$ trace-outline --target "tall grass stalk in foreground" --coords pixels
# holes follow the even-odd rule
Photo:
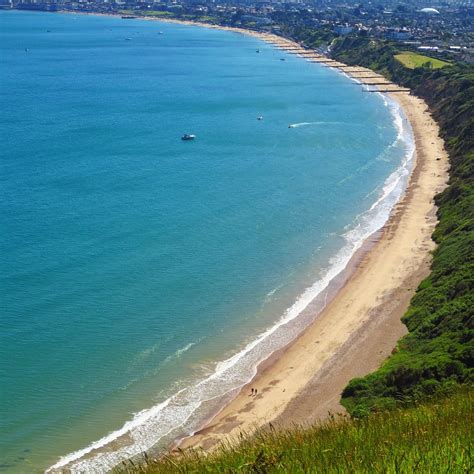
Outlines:
[[[198,451],[187,451],[177,456],[169,455],[157,461],[144,454],[143,459],[127,463],[117,472],[176,473],[263,473],[280,472],[303,473],[313,472],[328,473],[372,473],[376,472],[385,473],[462,473],[473,472],[473,419],[472,408],[473,390],[463,389],[446,398],[413,407],[375,414],[361,420],[353,420],[346,418],[332,418],[323,424],[304,428],[296,426],[290,429],[280,430],[269,428],[257,432],[254,436],[244,437],[240,443],[223,445],[207,455]]]

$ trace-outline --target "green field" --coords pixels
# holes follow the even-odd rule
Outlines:
[[[120,10],[119,13],[123,15],[130,15],[134,16],[136,15],[139,17],[164,17],[168,18],[168,17],[172,18],[175,16],[172,12],[164,11],[159,11],[149,10],[145,11],[127,10]]]
[[[114,472],[145,472],[150,474],[169,473],[263,473],[283,472],[300,473],[372,473],[379,472],[388,473],[443,472],[456,473],[473,472],[472,446],[474,433],[473,429],[472,391],[465,389],[457,391],[447,398],[439,399],[435,402],[421,404],[412,408],[399,409],[377,414],[360,420],[351,420],[347,418],[329,420],[326,424],[305,428],[296,427],[289,430],[276,430],[272,428],[258,432],[255,436],[243,439],[240,444],[224,446],[207,456],[196,451],[190,451],[178,456],[169,455],[158,462],[149,456],[127,463]]]
[[[442,68],[449,65],[451,63],[437,59],[422,55],[417,53],[411,52],[403,52],[394,56],[401,64],[407,68],[412,69],[426,65],[433,69],[437,69]]]

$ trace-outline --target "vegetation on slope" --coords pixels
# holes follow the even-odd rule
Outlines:
[[[395,55],[394,58],[398,61],[405,67],[410,69],[414,69],[418,67],[427,67],[433,69],[438,69],[449,65],[450,63],[441,60],[416,53],[408,51],[406,51]]]
[[[370,412],[393,407],[402,403],[409,403],[434,394],[448,391],[460,384],[472,383],[474,376],[473,366],[474,358],[474,175],[474,67],[465,65],[455,65],[436,70],[423,66],[412,70],[402,66],[394,57],[397,51],[393,43],[371,41],[361,38],[347,38],[334,43],[333,55],[340,60],[373,68],[400,84],[410,87],[429,104],[434,117],[438,122],[450,156],[451,171],[448,188],[436,197],[439,222],[432,237],[439,245],[433,254],[432,274],[421,283],[403,320],[410,333],[400,341],[396,351],[379,370],[363,378],[352,380],[343,393],[342,402],[353,416],[362,416]]]
[[[332,419],[322,425],[316,425],[305,429],[300,427],[278,431],[271,428],[259,431],[256,435],[244,439],[238,444],[223,446],[207,455],[196,451],[187,451],[178,456],[169,455],[159,460],[152,460],[149,456],[121,467],[120,472],[175,473],[261,473],[284,472],[300,473],[319,472],[449,472],[456,473],[471,472],[474,466],[472,457],[473,433],[472,391],[463,390],[455,393],[448,398],[411,408],[399,409],[358,420],[343,419]]]

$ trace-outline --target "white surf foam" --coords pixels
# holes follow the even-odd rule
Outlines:
[[[247,383],[254,377],[258,364],[276,350],[291,342],[302,330],[302,324],[298,325],[298,318],[313,301],[326,290],[330,282],[345,269],[351,258],[369,236],[381,228],[387,220],[393,206],[400,198],[406,185],[412,164],[414,152],[414,146],[410,126],[403,118],[400,109],[395,102],[385,101],[391,110],[406,152],[402,164],[386,180],[377,199],[368,210],[360,214],[350,228],[343,234],[345,244],[330,261],[330,265],[319,280],[306,289],[275,325],[262,333],[233,356],[217,364],[213,373],[196,384],[183,389],[164,401],[151,408],[138,413],[120,429],[109,434],[85,448],[62,457],[58,462],[49,468],[47,472],[59,471],[67,467],[73,473],[86,472],[103,473],[108,471],[125,459],[129,459],[149,449],[160,440],[197,417],[197,413],[203,403],[220,397],[226,393],[230,393]],[[106,445],[126,434],[129,442],[112,450]],[[195,422],[186,433],[190,434],[199,426]],[[190,349],[190,344],[181,351]]]
[[[200,340],[190,343],[183,347],[177,350],[172,354],[165,358],[163,362],[162,361],[162,365],[168,364],[170,362],[175,359],[178,359],[186,352],[192,347],[196,345],[196,344],[200,342]]]
[[[332,122],[322,121],[318,121],[316,122],[304,122],[291,124],[290,123],[289,128],[297,128],[306,126],[317,125],[342,125],[345,123],[343,122]],[[346,124],[344,125],[348,125],[350,124]]]
[[[175,355],[177,358],[181,357],[181,355],[188,351],[188,350],[199,342],[198,340],[197,342],[193,342],[188,344],[182,348],[177,350],[175,354]]]

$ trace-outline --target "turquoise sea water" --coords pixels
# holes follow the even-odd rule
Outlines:
[[[214,408],[253,375],[256,364],[275,349],[290,341],[315,314],[314,297],[322,295],[329,280],[341,270],[363,239],[382,225],[405,184],[411,148],[410,133],[395,106],[378,94],[361,93],[361,87],[338,73],[281,52],[245,35],[194,27],[96,16],[0,11],[1,248],[0,435],[1,467],[4,472],[29,472],[46,468],[72,452],[58,464],[81,457],[79,451],[128,431],[133,443],[117,451],[77,462],[76,468],[99,472],[161,440],[161,444],[195,429]],[[179,140],[184,132],[198,135],[193,143]]]

